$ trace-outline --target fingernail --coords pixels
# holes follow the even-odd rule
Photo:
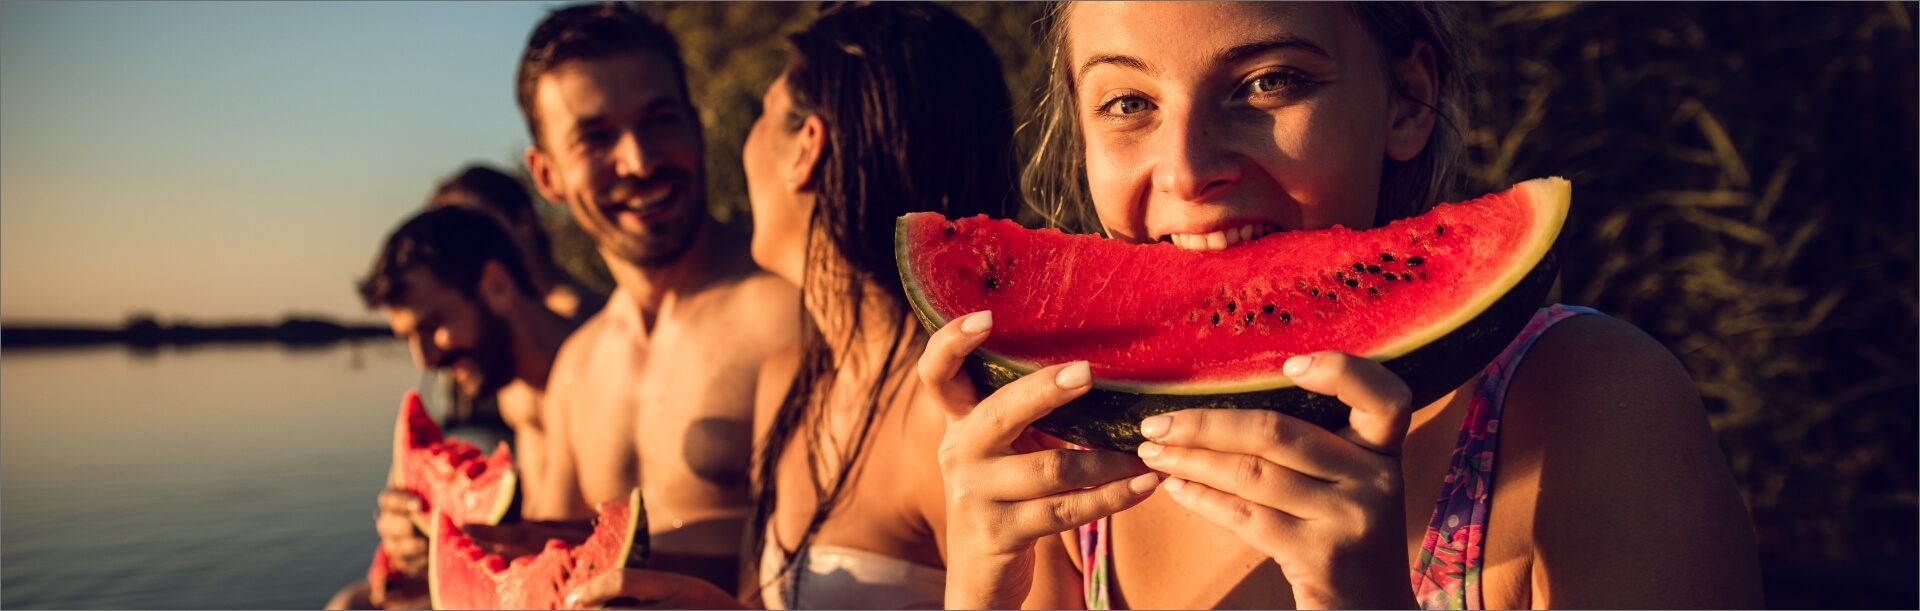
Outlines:
[[[1292,377],[1297,377],[1305,373],[1311,366],[1314,360],[1313,355],[1299,355],[1289,358],[1283,365],[1283,374]]]
[[[1143,435],[1151,439],[1156,439],[1160,438],[1166,434],[1170,428],[1171,420],[1170,416],[1155,416],[1143,420],[1141,424],[1141,431]]]
[[[1180,478],[1168,477],[1163,486],[1168,492],[1177,493],[1185,486],[1185,481]]]
[[[962,324],[961,330],[969,334],[977,334],[982,333],[990,329],[992,325],[992,312],[990,311],[981,311],[967,317]]]
[[[1153,490],[1160,480],[1159,474],[1153,472],[1149,472],[1130,480],[1128,484],[1128,489],[1135,494],[1145,494]]]
[[[1090,365],[1085,361],[1077,361],[1064,368],[1057,374],[1056,381],[1057,386],[1062,389],[1077,389],[1091,383]]]
[[[570,593],[565,597],[562,607],[571,609],[577,608],[580,597],[578,593]]]
[[[1140,458],[1147,459],[1152,459],[1162,454],[1165,448],[1163,445],[1151,442],[1144,442],[1137,448],[1137,454]]]

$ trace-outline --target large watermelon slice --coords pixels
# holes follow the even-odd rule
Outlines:
[[[1345,425],[1348,411],[1336,399],[1301,390],[1281,373],[1281,364],[1292,355],[1334,349],[1380,361],[1409,384],[1417,407],[1433,402],[1475,375],[1508,344],[1543,300],[1556,274],[1551,250],[1570,204],[1570,184],[1559,177],[1523,182],[1509,190],[1360,232],[1342,227],[1313,231],[1281,232],[1219,251],[1188,251],[1167,243],[1143,245],[1051,230],[1028,230],[1010,221],[977,217],[951,221],[935,213],[910,213],[897,222],[896,260],[913,308],[930,331],[970,311],[992,310],[995,329],[968,363],[975,381],[987,392],[1043,366],[1087,359],[1095,377],[1094,390],[1037,422],[1036,428],[1081,445],[1131,450],[1141,441],[1138,421],[1155,414],[1196,407],[1271,408],[1335,429]]]
[[[462,440],[445,437],[424,407],[416,391],[409,391],[404,398],[395,433],[393,486],[413,492],[423,500],[422,514],[416,516],[416,526],[428,533],[432,525],[418,521],[431,512],[438,511],[459,524],[499,524],[510,516],[518,494],[517,475],[507,443],[501,442],[491,456],[484,456],[477,447]]]
[[[447,516],[436,514],[429,545],[428,584],[433,607],[437,609],[558,609],[570,591],[607,571],[643,567],[650,549],[645,513],[637,487],[627,498],[602,504],[592,535],[577,547],[558,539],[549,540],[542,552],[509,560],[486,553]]]

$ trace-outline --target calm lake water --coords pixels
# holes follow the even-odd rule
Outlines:
[[[402,393],[422,382],[402,342],[373,341],[304,349],[267,345],[168,348],[140,353],[117,347],[40,351],[9,350],[0,361],[0,559],[0,608],[317,608],[344,584],[363,576],[377,542],[371,519],[390,458],[393,426]]]

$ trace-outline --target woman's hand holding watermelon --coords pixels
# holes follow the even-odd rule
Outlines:
[[[950,422],[938,451],[948,507],[947,608],[1019,608],[1031,588],[1037,541],[1133,506],[1148,497],[1159,481],[1136,457],[1112,451],[1078,451],[1028,428],[1032,422],[1091,388],[1091,373],[1084,361],[1044,367],[982,399],[962,367],[965,357],[989,336],[992,323],[991,312],[978,312],[956,318],[931,336],[917,368],[923,385],[935,390]]]
[[[1148,466],[1169,476],[1164,489],[1187,509],[1239,535],[1247,543],[1273,558],[1290,582],[1298,608],[1412,608],[1415,602],[1407,582],[1406,534],[1400,450],[1410,422],[1410,393],[1405,383],[1376,362],[1337,352],[1324,352],[1291,358],[1282,369],[1303,389],[1336,397],[1351,408],[1350,427],[1335,432],[1268,410],[1186,410],[1146,419],[1141,428],[1150,441],[1138,450]]]

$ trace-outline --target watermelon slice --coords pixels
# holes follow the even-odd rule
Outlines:
[[[1028,230],[1010,221],[979,217],[950,221],[936,213],[911,213],[897,221],[896,256],[910,303],[929,331],[972,311],[993,310],[995,328],[967,365],[984,393],[1042,367],[1077,360],[1090,361],[1095,389],[1034,424],[1047,433],[1081,445],[1131,450],[1142,440],[1137,423],[1150,415],[1197,407],[1272,408],[1335,430],[1346,425],[1347,409],[1337,400],[1301,390],[1280,372],[1283,361],[1296,354],[1336,349],[1380,361],[1409,384],[1416,407],[1432,403],[1475,375],[1503,350],[1541,304],[1556,275],[1551,249],[1565,219],[1572,189],[1563,178],[1523,182],[1511,189],[1362,232],[1346,228],[1278,233],[1219,251],[1188,251],[1166,243],[1144,245],[1049,230]]]
[[[550,539],[541,552],[510,560],[483,552],[448,516],[436,514],[429,547],[428,586],[434,609],[557,609],[573,589],[600,575],[613,570],[644,567],[650,549],[644,508],[636,487],[627,498],[603,503],[593,532],[586,541],[576,547],[558,539]]]
[[[393,486],[412,492],[423,500],[422,513],[415,516],[415,525],[423,532],[429,532],[431,525],[418,520],[437,510],[458,524],[499,524],[510,516],[518,494],[517,475],[507,443],[501,442],[491,456],[483,456],[479,448],[462,440],[445,437],[425,409],[416,391],[409,391],[404,398],[395,433]]]

